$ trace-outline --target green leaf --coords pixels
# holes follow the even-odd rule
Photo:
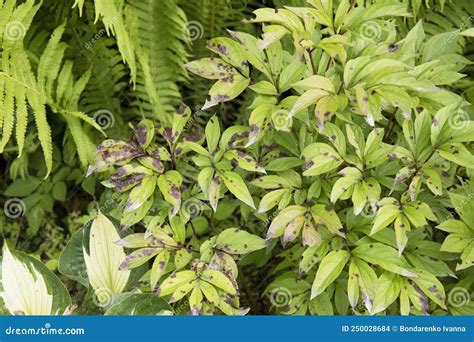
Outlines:
[[[267,81],[261,81],[251,86],[249,86],[249,88],[259,94],[266,95],[278,95],[278,91],[277,90],[273,84]]]
[[[399,295],[400,291],[402,287],[402,279],[396,274],[389,272],[384,272],[380,277],[376,285],[377,289],[371,312],[372,315],[383,311],[397,299]]]
[[[307,212],[307,207],[293,205],[286,208],[280,211],[278,215],[274,218],[268,230],[267,235],[267,239],[275,238],[281,236],[284,232],[287,225],[293,220],[297,217],[303,215]]]
[[[201,279],[221,289],[227,293],[232,295],[233,294],[237,294],[236,289],[228,277],[223,273],[219,271],[215,270],[208,270],[210,269],[203,271],[201,275]]]
[[[388,271],[408,277],[417,277],[417,273],[413,272],[403,257],[400,257],[395,249],[381,243],[366,243],[355,248],[352,252],[353,255],[369,263],[378,265]]]
[[[137,294],[132,294],[118,300],[106,311],[104,315],[109,316],[129,316],[133,315],[138,316],[145,316],[166,315],[174,313],[172,307],[162,299],[153,294],[139,293]]]
[[[202,59],[191,62],[185,65],[186,69],[195,74],[208,79],[221,79],[225,77],[231,77],[233,73],[233,68],[227,63],[221,59],[217,58],[202,58]]]
[[[387,227],[389,225],[397,218],[400,213],[399,205],[389,204],[385,205],[378,209],[373,224],[370,235],[372,235]]]
[[[170,252],[165,249],[163,249],[156,257],[153,263],[150,275],[150,284],[152,292],[155,288],[160,279],[163,275],[165,271],[170,258]]]
[[[124,209],[126,211],[132,211],[137,209],[145,203],[149,197],[153,195],[157,182],[156,176],[145,176],[139,185],[135,186],[132,190],[128,196],[126,205]]]
[[[449,197],[456,211],[460,216],[462,220],[472,228],[474,228],[474,210],[471,209],[474,208],[474,197],[470,194],[466,196],[450,192]]]
[[[440,281],[433,275],[423,270],[418,270],[417,272],[419,276],[418,278],[414,278],[413,282],[419,286],[419,287],[426,295],[428,297],[444,309],[447,309],[445,303],[446,296],[444,288]]]
[[[331,233],[336,234],[342,237],[345,237],[345,235],[342,231],[343,226],[337,214],[334,210],[327,210],[324,205],[314,205],[311,209],[311,213],[316,223],[325,225]]]
[[[410,224],[407,218],[402,214],[400,214],[395,220],[394,226],[399,256],[400,254],[401,256],[408,242],[407,231],[410,227]]]
[[[140,121],[140,122],[137,127],[134,131],[134,133],[136,140],[144,150],[145,149],[150,145],[155,136],[155,128],[153,122],[150,120],[145,119],[145,120]]]
[[[120,270],[130,270],[138,267],[142,265],[152,258],[158,253],[159,253],[160,249],[155,247],[145,247],[134,251],[125,258],[122,262],[119,267]]]
[[[39,180],[33,177],[29,177],[25,179],[19,179],[13,182],[4,192],[4,196],[11,197],[24,197],[29,195],[33,193],[41,183]]]
[[[258,213],[263,213],[270,210],[274,207],[281,201],[282,197],[288,194],[289,194],[290,190],[286,189],[279,189],[266,193],[260,202],[258,210]]]
[[[315,279],[312,286],[311,293],[311,299],[312,299],[323,293],[326,288],[339,276],[350,257],[350,254],[344,250],[338,251],[332,251],[322,260],[320,265],[317,271]]]
[[[219,122],[216,116],[213,116],[209,121],[206,126],[205,131],[206,138],[208,149],[211,153],[214,152],[218,145],[221,133],[220,128]]]
[[[266,173],[265,169],[261,166],[258,163],[252,156],[246,153],[239,150],[230,150],[224,153],[225,158],[234,163],[239,167],[243,169],[248,171],[255,172]]]
[[[59,257],[58,264],[58,269],[60,273],[73,280],[78,282],[82,285],[87,288],[89,285],[86,266],[84,259],[82,243],[84,231],[85,229],[81,228],[72,235],[68,242],[66,246],[61,253]]]
[[[264,239],[240,229],[233,228],[229,228],[220,233],[217,237],[215,244],[216,248],[230,254],[244,254],[252,252],[266,247]]]
[[[302,110],[318,102],[318,100],[322,98],[323,97],[328,95],[328,92],[318,89],[312,89],[314,90],[309,90],[302,94],[298,99],[292,108],[288,115],[288,117],[292,117]]]
[[[333,306],[330,298],[326,292],[324,292],[319,295],[311,300],[310,299],[309,306],[309,310],[312,315],[324,315],[322,316],[334,315],[333,308]]]
[[[239,174],[229,171],[225,171],[221,173],[221,175],[223,181],[228,190],[240,200],[251,207],[251,208],[256,209],[251,195],[245,183]]]
[[[250,82],[250,79],[244,77],[239,74],[234,74],[224,79],[217,81],[212,87],[209,92],[210,100],[207,100],[202,108],[202,110],[208,109],[220,103],[225,102],[232,100],[238,96],[246,89]]]
[[[196,272],[189,270],[185,270],[187,271],[182,271],[173,273],[166,279],[163,282],[157,289],[156,294],[161,297],[166,296],[173,293],[176,289],[180,287],[181,285],[189,283],[196,279]]]
[[[181,205],[181,190],[180,190],[183,179],[181,174],[177,171],[174,170],[166,172],[165,174],[159,176],[158,181],[158,186],[165,200],[172,205],[172,209],[170,213],[170,217],[173,217],[178,211]]]
[[[219,37],[220,38],[214,38],[207,42],[207,48],[212,51],[218,54],[221,58],[234,67],[240,72],[246,76],[248,76],[249,69],[248,68],[247,60],[242,49],[240,45],[231,39]]]

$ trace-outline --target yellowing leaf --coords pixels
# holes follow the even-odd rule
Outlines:
[[[251,208],[256,209],[251,195],[245,183],[239,174],[231,171],[223,171],[221,175],[225,185],[229,191],[233,194],[240,200],[250,206]]]
[[[124,290],[130,275],[130,270],[119,270],[120,266],[126,257],[123,247],[114,243],[120,239],[114,224],[105,216],[100,211],[90,227],[88,250],[83,246],[83,252],[87,270],[89,281],[96,292],[107,293],[111,296],[119,294]]]
[[[261,249],[265,247],[265,240],[256,235],[251,234],[243,230],[235,228],[229,228],[220,233],[217,237],[215,244],[216,248],[230,254],[244,254],[249,253],[253,251]]]
[[[350,255],[347,251],[343,250],[329,252],[322,261],[317,271],[315,279],[312,286],[311,293],[311,300],[319,295],[339,276],[350,257]]]
[[[217,287],[230,294],[236,294],[237,292],[234,286],[228,277],[223,273],[219,271],[215,270],[208,270],[210,269],[203,271],[201,275],[201,279]]]

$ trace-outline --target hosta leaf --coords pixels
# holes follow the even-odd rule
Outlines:
[[[12,315],[62,315],[65,311],[67,307],[71,305],[71,299],[68,292],[57,276],[52,273],[46,266],[36,259],[24,253],[10,249],[4,242],[1,274],[2,276],[3,299],[5,306]]]
[[[87,272],[83,254],[82,241],[84,228],[81,228],[72,235],[68,242],[66,246],[61,253],[59,257],[58,264],[58,271],[62,274],[71,279],[78,282],[82,285],[87,288],[89,284],[87,276]],[[92,223],[88,223],[89,225]]]
[[[114,243],[120,238],[114,225],[106,216],[99,212],[92,224],[89,234],[89,241],[88,248],[83,247],[84,258],[86,265],[88,277],[90,283],[96,292],[101,292],[106,291],[112,295],[120,294],[124,290],[130,275],[130,271],[126,270],[120,270],[120,265],[126,257],[123,247]]]

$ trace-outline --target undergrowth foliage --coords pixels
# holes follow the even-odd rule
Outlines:
[[[63,176],[52,181],[53,188],[62,183],[54,198],[64,202],[66,182],[76,181],[87,193],[96,194],[83,182],[100,180],[104,193],[89,208],[91,214],[79,219],[55,265],[47,265],[4,242],[2,265],[3,302],[11,314],[61,314],[154,315],[158,314],[229,315],[262,314],[309,315],[449,315],[468,314],[473,308],[471,295],[474,278],[474,184],[470,181],[474,170],[472,104],[472,83],[467,74],[471,61],[463,55],[474,33],[468,16],[448,28],[432,25],[440,11],[469,13],[469,2],[442,2],[438,8],[407,1],[278,1],[279,8],[257,8],[252,15],[246,12],[255,4],[250,0],[244,9],[232,8],[228,20],[248,16],[244,25],[207,40],[205,54],[200,42],[196,50],[198,58],[188,62],[187,46],[193,43],[186,16],[194,6],[170,0],[152,4],[145,1],[74,1],[72,16],[100,19],[108,36],[114,34],[116,46],[106,37],[95,46],[107,56],[120,55],[129,70],[130,86],[117,77],[117,87],[126,95],[127,110],[139,113],[114,136],[101,141],[94,152],[90,150],[93,135],[83,127],[88,124],[103,132],[106,128],[79,109],[96,107],[97,101],[86,98],[98,84],[87,85],[94,68],[87,69],[79,79],[73,72],[76,61],[64,58],[67,46],[61,40],[66,24],[57,27],[42,53],[32,63],[22,40],[7,40],[5,22],[20,21],[26,30],[39,6],[30,0],[15,8],[14,1],[0,2],[0,39],[3,62],[0,72],[1,148],[6,148],[15,127],[19,155],[23,151],[29,112],[34,116],[48,176],[53,167],[51,130],[46,120],[46,107],[63,116],[82,164],[88,165],[85,181]],[[181,102],[178,84],[198,80],[186,72],[210,80],[207,98],[198,111]],[[240,109],[233,121],[219,113],[227,107]],[[177,16],[174,21],[160,13],[163,7]],[[16,286],[27,278],[32,285],[30,290]],[[213,16],[207,12],[195,13],[194,18]],[[159,45],[163,38],[174,42],[170,46]],[[33,300],[40,290],[43,304]],[[201,115],[210,119],[202,125]],[[6,191],[15,196],[13,187]]]

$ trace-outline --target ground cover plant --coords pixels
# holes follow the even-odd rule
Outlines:
[[[470,1],[320,0],[244,1],[222,0],[103,1],[0,0],[0,163],[2,167],[0,227],[2,241],[0,313],[15,315],[210,315],[464,315],[473,313],[474,251],[473,112],[472,50],[474,4]]]

